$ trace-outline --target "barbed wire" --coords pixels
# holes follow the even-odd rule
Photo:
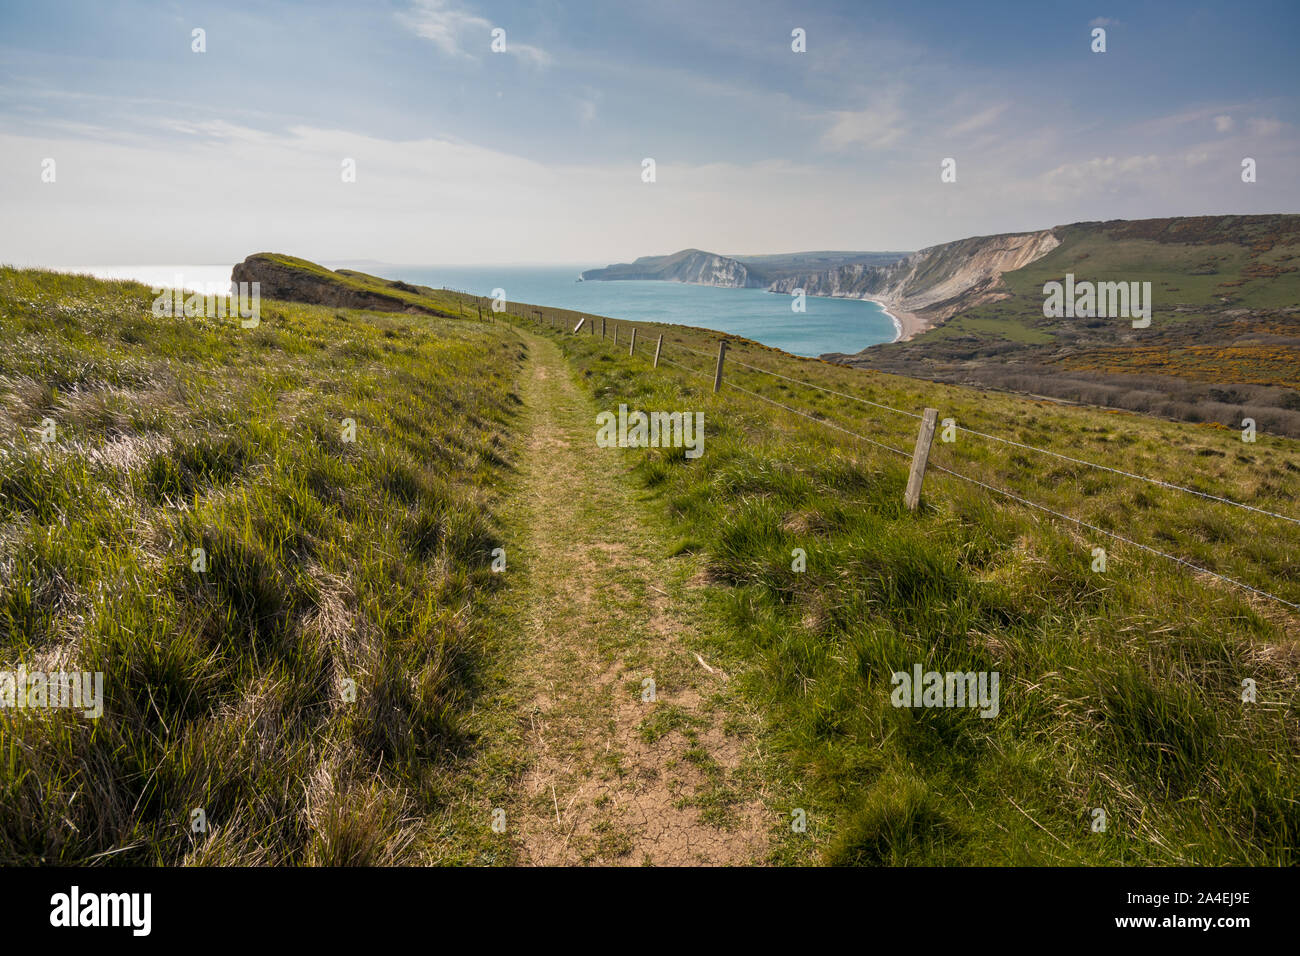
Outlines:
[[[1007,498],[1032,509],[1039,511],[1146,552],[1172,561],[1196,573],[1205,574],[1230,585],[1250,592],[1296,610],[1300,610],[1300,605],[1270,592],[1124,536],[931,461],[929,468]],[[1300,524],[1296,519],[1229,499],[1072,457],[961,426],[957,426],[959,430],[982,437],[1050,455],[1062,459],[1185,492]],[[795,415],[825,426],[873,446],[882,448],[906,458],[912,457],[906,451],[876,440],[831,421],[773,399],[724,379],[723,385]],[[827,392],[873,405],[877,404],[743,363],[733,358],[735,364]],[[706,372],[688,367],[663,356],[661,351],[659,361],[709,381],[711,376]],[[667,343],[675,347],[710,360],[715,356],[679,343]],[[881,405],[879,407],[918,418],[911,413]],[[629,352],[635,352],[635,343],[631,343]]]
[[[1047,449],[984,432],[954,423],[957,430],[1000,443],[1054,457],[1058,459],[1108,472],[1168,489],[1185,493],[1299,525],[1300,519],[1292,516],[1171,482],[1066,455]],[[884,409],[918,419],[923,417],[914,413],[865,399],[749,364],[733,358],[734,364],[758,372],[864,404]],[[678,343],[671,344],[711,360],[714,356]]]
[[[912,457],[909,453],[888,444],[869,438],[826,419],[817,417],[811,414],[766,397],[733,383],[724,381],[724,385],[738,390],[770,404],[784,409],[792,413],[837,430],[858,439],[893,452],[907,458]]]
[[[1246,583],[1192,563],[1178,556],[1167,553],[1124,536],[1047,507],[984,482],[931,462],[930,468],[973,484],[1054,516],[1148,552],[1174,561],[1196,572],[1209,575],[1234,586],[1245,589],[1300,611],[1300,605]]]
[[[1143,481],[1172,490],[1180,491],[1296,524],[1300,524],[1300,519],[1234,500],[1151,477],[1129,472],[1109,466],[1076,458],[1047,449],[1031,445],[957,425],[958,430],[984,438],[1027,450],[1033,451],[1067,461]]]
[[[822,386],[767,369],[751,365],[733,357],[729,357],[730,362],[747,369],[811,388],[852,401],[900,414],[916,419],[921,419],[921,415]],[[678,347],[710,359],[714,357],[708,353],[693,349],[681,343],[670,343]]]
[[[1172,561],[1194,572],[1208,575],[1227,584],[1250,592],[1296,610],[1300,610],[1300,603],[1293,602],[1273,593],[1119,534],[936,463],[930,462],[929,468],[1002,496],[1026,506],[1146,552]],[[828,427],[871,445],[886,449],[905,458],[911,457],[906,451],[868,437],[829,420],[818,417],[725,380],[722,384],[801,417]],[[692,369],[660,356],[660,360],[704,378],[710,378],[707,373]],[[1092,464],[1032,446],[1022,446],[1084,464]],[[1174,485],[1169,486],[1232,504],[1232,499],[1221,499]],[[1243,507],[1289,520],[1293,519],[1247,505]],[[1130,477],[1145,477],[1102,466],[1095,466]],[[711,360],[712,355],[672,343]],[[969,429],[962,430],[997,440],[997,436],[992,436]]]

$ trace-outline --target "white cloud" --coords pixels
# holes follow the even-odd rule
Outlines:
[[[1007,108],[1007,104],[999,104],[990,107],[978,113],[971,115],[951,128],[950,133],[956,135],[963,135],[984,128],[996,120]]]
[[[450,0],[414,0],[411,10],[398,13],[399,20],[417,35],[432,42],[449,56],[477,59],[475,52],[490,52],[493,29],[502,26],[460,7]],[[540,47],[511,41],[507,30],[504,52],[541,67],[549,65],[552,57]]]
[[[1252,135],[1259,136],[1269,136],[1274,135],[1282,129],[1283,124],[1278,120],[1274,118],[1253,118],[1247,121],[1247,125]]]
[[[1097,157],[1081,162],[1063,164],[1046,173],[1043,178],[1047,184],[1077,189],[1093,189],[1123,183],[1137,184],[1145,174],[1159,170],[1163,164],[1161,158],[1155,155],[1136,155],[1120,158],[1113,156]]]
[[[1300,186],[1289,176],[1253,191],[1243,207],[1236,168],[1243,151],[1234,137],[1172,145],[1164,155],[1133,154],[1097,143],[1092,158],[1078,159],[1078,140],[1037,127],[1021,135],[984,136],[988,145],[967,148],[958,184],[940,185],[935,144],[922,141],[902,157],[887,149],[867,162],[797,162],[777,159],[701,164],[659,156],[656,184],[641,182],[640,152],[612,162],[545,163],[450,137],[397,140],[343,130],[299,126],[278,132],[177,113],[133,117],[131,138],[92,129],[53,129],[30,135],[0,131],[0,207],[25,229],[0,232],[0,263],[232,263],[255,251],[278,250],[320,261],[367,259],[408,263],[609,262],[692,246],[732,254],[820,248],[909,249],[968,236],[1025,230],[1081,220],[1294,208],[1300,201]],[[839,116],[833,143],[875,145],[918,136],[889,97],[869,110]],[[1288,124],[1268,150],[1277,168],[1286,168],[1298,151]],[[570,109],[600,106],[600,90],[576,90]],[[41,159],[58,159],[58,182],[40,183]],[[341,160],[356,159],[357,182],[341,182]],[[991,108],[968,118],[993,125]],[[177,227],[198,220],[205,228]]]
[[[1234,121],[1231,115],[1216,115],[1213,120],[1216,132],[1223,133],[1229,132],[1234,127]]]
[[[877,148],[891,145],[898,141],[903,134],[902,122],[904,117],[895,95],[887,95],[866,109],[857,111],[834,111],[829,114],[833,119],[832,126],[823,134],[823,143],[833,148],[842,148],[856,144],[862,144],[869,148]]]

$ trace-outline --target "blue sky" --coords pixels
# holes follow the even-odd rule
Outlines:
[[[729,254],[803,249],[910,249],[963,236],[1039,228],[1069,221],[1208,213],[1300,211],[1296,46],[1300,3],[784,3],[780,2],[500,3],[448,1],[263,3],[43,3],[0,7],[0,204],[12,226],[0,235],[0,261],[57,264],[232,261],[268,248],[321,259],[376,259],[403,263],[606,262],[694,246]],[[1241,183],[1240,161],[1257,159],[1258,182]],[[940,183],[940,162],[956,159],[957,182]],[[1107,52],[1091,52],[1091,30],[1106,29]],[[790,50],[795,27],[807,31],[807,53]],[[656,182],[641,182],[643,158],[656,159]],[[356,182],[341,182],[342,159],[356,160]],[[490,51],[493,28],[505,29],[506,52]],[[206,31],[206,53],[190,50],[194,28]],[[55,159],[56,182],[41,182],[42,161]]]

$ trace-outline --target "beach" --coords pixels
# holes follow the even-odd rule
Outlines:
[[[879,306],[887,317],[893,322],[896,332],[895,342],[908,341],[932,327],[930,323],[914,313],[901,310],[894,305],[882,299],[866,296],[865,298]]]

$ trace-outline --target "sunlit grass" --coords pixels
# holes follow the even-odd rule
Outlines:
[[[717,334],[642,325],[647,351],[632,358],[601,340],[568,335],[562,340],[602,406],[705,411],[704,457],[690,462],[677,449],[635,452],[636,469],[689,551],[707,553],[714,596],[716,655],[739,679],[772,728],[770,747],[787,757],[827,862],[867,864],[1293,864],[1300,830],[1296,614],[1287,608],[941,474],[930,474],[919,514],[902,507],[907,460],[724,387],[719,397],[710,393]],[[904,410],[934,406],[966,427],[1293,514],[1300,484],[1300,450],[1293,441],[1268,437],[1249,445],[1234,431],[1182,425],[841,369],[734,342],[728,357]],[[954,444],[935,443],[933,461],[1300,603],[1296,525],[958,432]],[[727,379],[910,453],[917,420],[732,366]],[[989,720],[970,710],[894,708],[890,675],[918,664],[936,671],[999,671],[1001,713]],[[706,375],[649,364],[658,332],[666,333],[665,355]],[[1092,571],[1093,547],[1109,551],[1106,573]],[[1241,701],[1246,678],[1256,681],[1257,703]],[[807,571],[792,569],[795,548],[807,551]],[[1094,832],[1095,811],[1106,813],[1106,830]]]
[[[6,668],[52,666],[105,673],[105,714],[95,723],[70,712],[0,711],[0,862],[269,863],[370,864],[417,861],[420,826],[439,809],[438,775],[466,741],[462,725],[479,659],[477,606],[498,579],[489,569],[496,533],[493,500],[509,459],[508,424],[521,348],[513,336],[481,323],[263,302],[262,325],[247,331],[236,320],[154,318],[146,286],[3,268],[0,272],[0,461],[0,656]],[[52,444],[39,440],[45,418],[58,427]],[[344,441],[344,419],[355,421],[356,442]],[[194,571],[195,549],[203,549],[206,571]],[[206,817],[206,832],[192,828],[196,809]]]

